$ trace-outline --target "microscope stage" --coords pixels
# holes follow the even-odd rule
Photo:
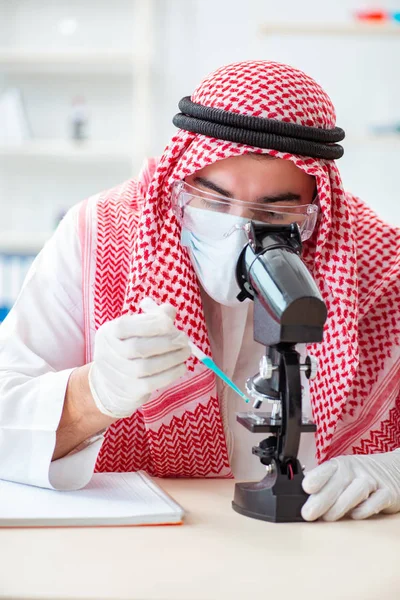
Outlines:
[[[262,413],[242,412],[236,414],[237,421],[240,423],[250,431],[254,433],[276,433],[280,430],[281,423],[281,419],[272,419],[269,413]],[[303,417],[301,432],[316,432],[316,425],[307,418]]]

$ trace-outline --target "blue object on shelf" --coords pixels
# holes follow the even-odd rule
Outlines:
[[[9,311],[9,307],[4,306],[0,306],[0,324],[5,319]]]
[[[11,252],[0,252],[0,323],[3,321],[16,300],[22,286],[24,280],[30,268],[35,257],[32,253],[24,254],[18,254]]]

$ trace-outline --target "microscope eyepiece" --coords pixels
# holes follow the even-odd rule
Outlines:
[[[249,222],[248,227],[249,243],[245,246],[237,262],[236,277],[241,291],[237,298],[242,301],[246,298],[251,298],[255,304],[255,323],[254,340],[267,346],[283,342],[294,343],[308,343],[321,342],[323,335],[323,327],[327,317],[326,306],[312,277],[300,257],[302,247],[299,228],[296,224],[277,226]]]

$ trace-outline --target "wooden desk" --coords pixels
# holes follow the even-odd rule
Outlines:
[[[186,524],[179,527],[145,527],[0,530],[0,597],[27,598],[74,598],[155,600],[255,599],[288,600],[400,600],[400,515],[380,517],[364,522],[345,521],[336,523],[272,524],[243,517],[232,510],[233,482],[220,480],[157,480],[187,511]]]

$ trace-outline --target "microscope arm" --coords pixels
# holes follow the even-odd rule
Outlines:
[[[302,423],[302,402],[301,387],[299,353],[293,348],[289,348],[281,350],[280,379],[282,414],[282,419],[281,432],[277,439],[277,459],[286,466],[287,462],[296,460],[298,453]]]

